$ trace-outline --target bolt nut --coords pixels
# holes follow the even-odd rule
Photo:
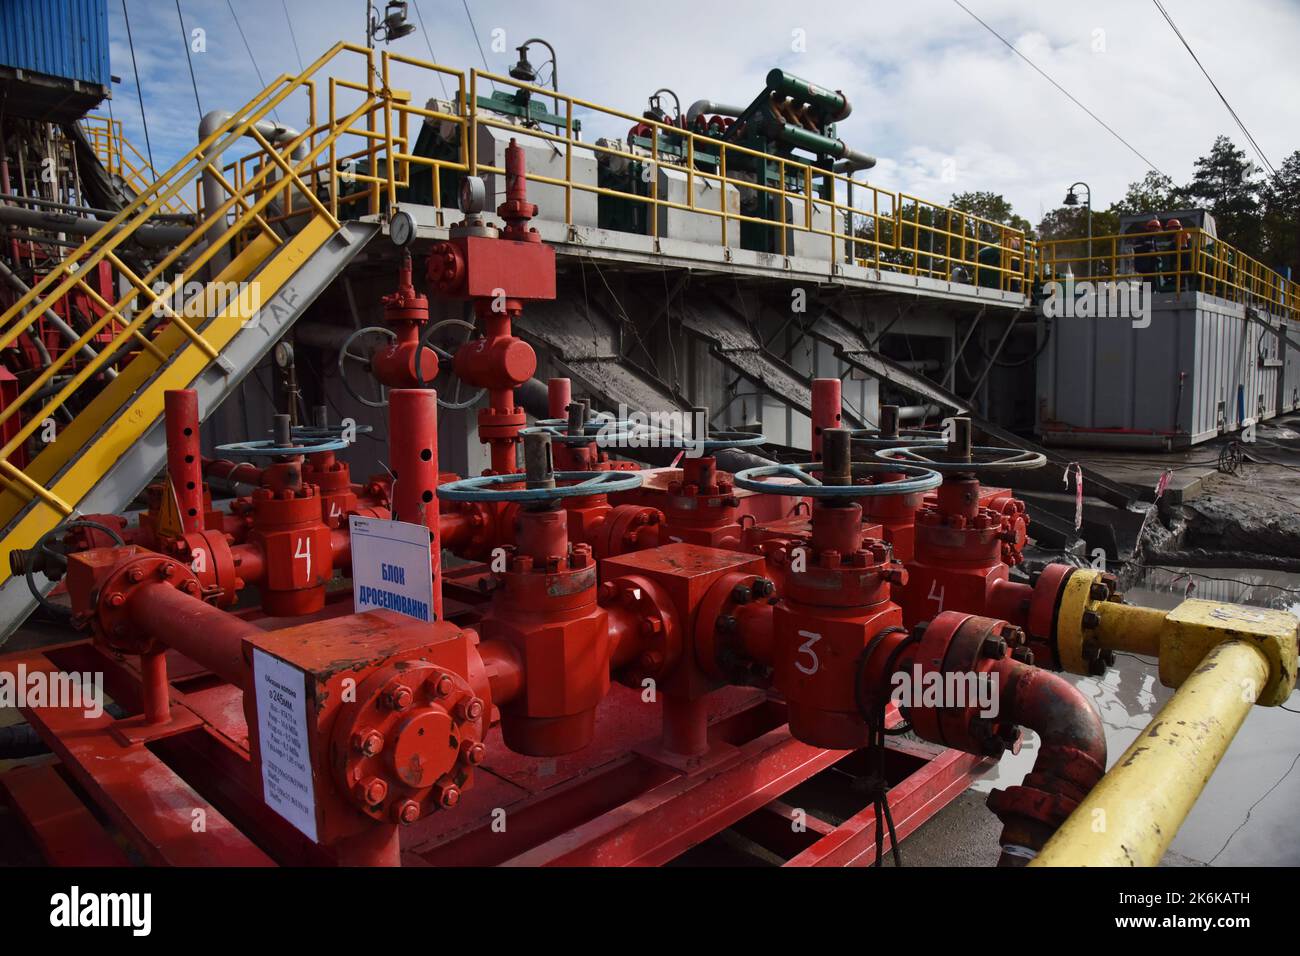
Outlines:
[[[1088,610],[1083,613],[1081,620],[1082,626],[1089,629],[1095,629],[1099,627],[1101,622],[1099,615],[1094,611]]]
[[[441,674],[434,679],[432,689],[433,694],[438,698],[444,698],[448,696],[453,692],[455,685],[454,679],[448,674]]]
[[[413,800],[408,799],[394,804],[391,811],[394,821],[402,825],[410,825],[416,822],[421,816],[420,805]]]
[[[460,798],[460,791],[458,787],[453,784],[447,783],[440,783],[435,785],[434,790],[434,794],[440,806],[448,809],[457,805]]]
[[[388,784],[380,777],[369,777],[358,784],[357,791],[360,798],[367,806],[376,806],[382,803],[388,793]]]
[[[375,730],[363,730],[354,734],[352,740],[353,749],[366,756],[375,756],[383,749],[384,741],[382,734]]]
[[[751,589],[743,585],[737,585],[733,590],[731,594],[731,600],[737,604],[745,604],[749,602],[752,596]]]
[[[652,616],[647,616],[642,619],[641,628],[642,634],[646,636],[652,636],[661,632],[663,628],[662,622],[659,618]]]
[[[128,580],[136,584],[144,579],[144,571],[138,567],[133,567],[127,571]]]
[[[727,632],[734,630],[736,625],[736,619],[729,615],[722,615],[717,620],[716,625],[717,629]]]
[[[384,699],[387,706],[394,711],[401,712],[412,706],[414,699],[414,695],[410,687],[403,684],[398,684],[388,689],[386,693]]]
[[[479,765],[485,760],[487,753],[487,748],[481,742],[473,741],[466,741],[461,748],[461,756],[468,763],[475,766]]]
[[[1003,638],[995,636],[991,636],[986,638],[981,646],[981,655],[993,659],[1001,659],[1006,655],[1007,649],[1007,643]]]
[[[1099,581],[1095,581],[1090,585],[1089,592],[1090,599],[1097,601],[1108,601],[1111,591],[1105,584]]]
[[[125,603],[125,596],[119,592],[114,592],[107,596],[108,605],[115,608],[120,607]]]
[[[459,713],[460,719],[464,720],[475,721],[481,718],[483,711],[483,703],[479,698],[475,697],[462,702],[458,709]]]
[[[774,584],[771,580],[764,578],[756,578],[751,585],[751,589],[754,595],[758,597],[763,598],[770,596],[775,590]]]

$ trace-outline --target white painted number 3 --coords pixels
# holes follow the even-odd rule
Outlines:
[[[796,659],[795,666],[800,672],[810,676],[818,672],[820,661],[812,646],[822,638],[821,634],[803,630],[798,630],[798,636],[808,639],[800,647],[798,652],[801,656],[806,654],[811,661],[810,667]]]

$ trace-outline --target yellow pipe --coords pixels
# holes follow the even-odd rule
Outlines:
[[[1154,657],[1159,656],[1161,636],[1167,628],[1167,611],[1132,605],[1108,602],[1098,607],[1100,622],[1094,632],[1099,645],[1104,649]]]
[[[1215,646],[1130,747],[1044,847],[1031,866],[1157,866],[1269,678],[1270,661],[1255,645],[1243,640],[1231,640]]]

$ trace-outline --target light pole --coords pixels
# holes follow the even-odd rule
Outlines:
[[[383,18],[379,17],[377,8],[368,0],[366,4],[366,37],[367,47],[373,49],[375,39],[382,39],[386,44],[414,32],[415,26],[407,21],[407,0],[391,0],[386,5]]]
[[[1087,249],[1088,275],[1091,279],[1092,265],[1092,228],[1091,195],[1090,185],[1081,181],[1071,185],[1064,200],[1064,205],[1073,207],[1078,205],[1079,201],[1075,191],[1077,187],[1083,187],[1087,192],[1085,203],[1087,215]]]

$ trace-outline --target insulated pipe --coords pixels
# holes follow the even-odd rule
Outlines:
[[[227,196],[217,177],[208,167],[219,167],[221,155],[210,148],[202,157],[205,164],[202,178],[203,216],[209,216],[227,200]],[[264,120],[253,124],[257,131],[273,145],[291,142],[301,135],[297,130]],[[235,113],[225,110],[213,110],[202,117],[198,132],[198,142],[203,143],[223,124],[234,117]],[[224,248],[217,251],[208,262],[210,274],[215,276],[221,272],[230,261],[230,252]],[[218,244],[228,228],[226,223],[218,222],[209,228],[205,241],[209,247]],[[307,142],[303,141],[291,152],[291,159],[297,161],[307,156]],[[273,188],[272,182],[267,181],[267,188]]]
[[[104,221],[61,212],[33,210],[0,205],[0,223],[47,231],[58,232],[87,237],[97,234],[104,226]],[[189,226],[146,224],[131,231],[129,240],[143,246],[159,248],[177,245],[193,231]],[[122,223],[113,232],[117,234],[130,227]]]
[[[390,457],[394,480],[391,494],[393,519],[423,525],[429,529],[432,537],[431,559],[432,563],[434,618],[441,621],[443,608],[440,563],[441,543],[438,500],[436,494],[439,478],[437,448],[437,392],[431,389],[394,389],[389,392],[389,433],[391,437]]]
[[[1034,866],[1157,866],[1269,678],[1269,662],[1260,650],[1243,640],[1229,640],[1216,646],[1073,813],[1029,865]]]
[[[165,423],[168,478],[178,507],[182,529],[188,533],[203,530],[204,521],[202,460],[199,442],[199,413],[197,392],[191,389],[177,389],[165,391]]]
[[[713,114],[734,117],[738,117],[745,111],[745,107],[739,107],[706,99],[696,100],[687,110],[687,124],[692,127],[699,116],[705,114]]]

